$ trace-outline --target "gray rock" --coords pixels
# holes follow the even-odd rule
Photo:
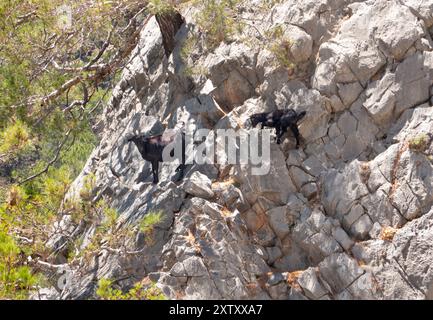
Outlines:
[[[288,288],[286,284],[284,283],[279,283],[279,284],[269,287],[268,290],[270,297],[275,300],[286,300],[288,297]]]
[[[241,191],[233,185],[231,184],[227,186],[225,185],[220,185],[216,184],[215,188],[212,187],[216,195],[218,203],[226,207],[231,210],[237,209],[242,213],[250,209],[250,206],[244,197]]]
[[[423,20],[426,24],[427,27],[431,27],[433,24],[433,13],[432,15],[433,4],[432,0],[408,0],[404,2],[404,4],[414,10]]]
[[[332,234],[333,236],[340,245],[347,251],[349,251],[352,246],[353,246],[354,242],[341,227],[337,227],[332,230]]]
[[[274,267],[280,270],[284,270],[289,272],[301,270],[305,269],[310,264],[307,254],[293,239],[287,238],[282,243],[282,251],[284,256],[279,259],[274,263]]]
[[[250,231],[254,232],[261,228],[264,222],[263,223],[263,218],[258,215],[254,210],[250,209],[244,213],[244,218],[247,226]]]
[[[308,298],[304,296],[300,290],[293,287],[291,287],[289,292],[288,295],[287,299],[290,300],[308,300]]]
[[[309,200],[310,200],[315,197],[318,193],[318,188],[316,183],[307,183],[301,187],[301,193]]]
[[[431,294],[431,288],[433,281],[433,274],[429,268],[433,255],[433,249],[428,245],[432,239],[433,235],[433,225],[432,221],[433,211],[430,212],[418,220],[407,224],[404,228],[404,230],[400,230],[395,236],[393,240],[393,247],[390,251],[390,255],[395,259],[404,271],[412,285],[419,290],[427,294]]]
[[[295,217],[299,217],[302,210],[306,207],[305,200],[301,195],[297,195],[294,194],[290,195],[288,201],[287,200],[287,205],[290,215],[294,216]]]
[[[31,295],[30,299],[35,300],[58,300],[59,298],[59,293],[53,288],[41,288],[36,292]]]
[[[191,176],[186,182],[185,180],[184,188],[185,192],[194,196],[200,197],[206,199],[210,199],[214,197],[214,193],[211,188],[211,181],[208,177],[204,175],[199,172],[194,172]]]
[[[396,67],[396,81],[401,89],[397,92],[396,109],[395,111],[398,116],[404,111],[412,107],[425,102],[429,99],[430,77],[424,64],[425,60],[425,56],[420,52],[409,57]]]
[[[175,277],[183,277],[188,276],[187,270],[185,270],[185,266],[184,263],[178,262],[172,267],[171,271],[170,269],[170,274]]]
[[[354,297],[359,300],[361,299],[364,300],[373,300],[375,296],[374,291],[374,279],[372,274],[370,273],[364,273],[363,275],[358,278],[355,282],[350,285],[347,289],[353,297]]]
[[[309,218],[305,222],[297,224],[293,230],[293,238],[301,247],[313,263],[318,263],[333,253],[342,251],[341,247],[331,235],[332,224],[330,220],[325,217],[320,211],[313,211]]]
[[[208,178],[212,180],[216,180],[218,178],[218,174],[219,174],[218,170],[214,165],[210,164],[205,164],[201,165],[197,164],[193,164],[193,166],[189,169],[184,178],[189,178],[193,173],[197,171],[208,177]]]
[[[326,163],[323,163],[317,156],[313,155],[312,155],[306,159],[302,164],[306,171],[315,177],[320,176],[321,173],[326,170]]]
[[[358,161],[354,161],[344,168],[344,172],[340,173],[335,170],[329,170],[322,180],[323,189],[322,198],[322,202],[328,214],[341,218],[350,210],[353,203],[358,199],[369,194],[368,189],[362,181],[362,177],[360,176],[359,163]]]
[[[285,281],[285,278],[283,274],[281,273],[272,273],[269,278],[267,282],[267,283],[269,286],[273,286]]]
[[[185,290],[185,294],[186,294],[185,298],[191,300],[203,300],[210,299],[222,296],[219,293],[218,289],[215,285],[209,278],[205,277],[194,277],[188,282],[188,286]]]
[[[255,84],[257,83],[257,75],[253,67],[255,59],[254,54],[250,49],[243,44],[238,43],[231,46],[224,45],[215,50],[214,54],[209,55],[205,64],[207,70],[209,70],[210,79],[215,89],[212,93],[218,104],[225,108],[231,109],[235,106],[242,105],[244,101],[250,98],[254,95]]]
[[[358,265],[356,261],[351,258],[345,253],[335,253],[324,259],[319,265],[320,272],[321,278],[328,283],[334,292],[339,293],[348,287],[354,280],[358,278],[364,273]]]
[[[282,253],[280,248],[278,247],[270,247],[266,248],[268,256],[268,260],[267,261],[269,265],[271,265],[278,259],[282,256]]]
[[[373,224],[371,220],[368,215],[364,214],[358,220],[353,223],[350,229],[351,234],[357,239],[364,240],[368,237],[369,233],[373,226]]]
[[[296,188],[290,178],[286,165],[284,156],[280,149],[277,145],[271,144],[271,155],[270,172],[266,175],[252,175],[251,168],[242,166],[238,175],[241,180],[241,191],[245,194],[253,193],[257,197],[262,196],[275,203],[285,204],[290,194],[296,191]]]
[[[298,167],[293,166],[289,168],[289,173],[292,179],[298,190],[299,190],[305,185],[308,183],[313,182],[315,181],[314,177],[308,174],[303,170]]]
[[[337,113],[342,111],[345,110],[346,107],[341,100],[339,96],[335,95],[332,95],[331,99],[330,97],[330,103],[332,107],[333,112]]]
[[[337,85],[338,89],[338,93],[341,99],[341,100],[346,107],[350,107],[351,104],[355,101],[356,101],[359,96],[363,90],[363,87],[358,83],[360,82],[353,82],[355,83],[343,84],[339,84]]]
[[[358,204],[355,204],[350,210],[347,215],[345,215],[342,222],[343,222],[343,225],[348,231],[352,225],[364,214],[364,210],[362,206]]]
[[[370,14],[374,12],[369,24],[372,26],[371,32],[374,32],[374,39],[379,42],[379,46],[383,45],[384,46],[383,50],[392,55],[395,59],[399,59],[403,58],[406,52],[424,33],[422,28],[418,21],[417,17],[411,12],[411,10],[398,1],[384,2],[376,2],[370,10],[372,10]],[[393,29],[401,31],[397,34],[388,32]]]
[[[185,101],[185,111],[193,115],[203,117],[202,121],[206,122],[210,124],[214,124],[218,122],[222,118],[224,114],[223,112],[212,97],[208,95],[201,95],[196,98]]]
[[[255,241],[260,245],[265,247],[269,247],[275,245],[276,236],[275,235],[273,231],[268,224],[264,224],[256,231],[255,236]]]
[[[395,74],[386,74],[381,80],[375,81],[370,84],[366,91],[367,95],[367,100],[364,104],[364,106],[372,117],[376,124],[381,125],[390,124],[389,122],[392,118],[396,102],[396,94],[400,89],[399,84],[395,82]]]
[[[319,299],[326,295],[327,293],[326,291],[320,283],[316,274],[316,270],[314,268],[310,268],[306,270],[305,270],[298,279],[297,281],[304,291],[307,297],[311,299]]]
[[[242,4],[244,19],[255,19],[254,27],[245,25],[242,35],[233,34],[231,41],[223,42],[212,50],[204,50],[205,34],[197,34],[198,40],[188,59],[181,56],[186,38],[196,24],[197,7],[189,6],[180,9],[187,22],[176,35],[174,52],[167,58],[157,20],[152,17],[144,27],[139,41],[102,115],[98,126],[100,141],[71,187],[66,199],[77,200],[88,176],[95,175],[95,185],[90,197],[95,201],[104,198],[118,213],[118,228],[136,227],[149,212],[162,211],[164,219],[154,227],[151,245],[142,233],[124,238],[128,250],[137,254],[126,254],[123,247],[114,253],[103,250],[93,257],[72,265],[72,279],[58,296],[51,288],[42,289],[37,299],[95,299],[95,286],[100,278],[125,279],[118,282],[119,289],[126,290],[145,277],[153,280],[169,299],[422,299],[433,297],[432,254],[431,249],[433,190],[432,140],[429,135],[433,130],[433,112],[429,102],[433,93],[433,55],[432,51],[433,4],[432,0],[348,1],[283,0],[264,14],[258,1]],[[181,183],[173,183],[177,163],[162,163],[160,173],[160,184],[153,185],[150,165],[126,139],[134,133],[153,135],[175,128],[195,131],[199,129],[242,128],[251,114],[285,108],[308,112],[299,124],[301,147],[295,150],[293,136],[289,131],[281,145],[271,142],[270,172],[262,176],[252,175],[251,165],[191,165]],[[66,214],[53,227],[49,247],[60,251],[55,260],[66,264],[67,243],[80,243],[80,251],[95,240],[96,221],[77,224]],[[284,35],[292,39],[289,55],[297,66],[289,72],[259,38],[278,25],[284,26]],[[290,289],[285,278],[287,272],[304,270]],[[422,134],[428,137],[424,150],[415,150],[412,142]],[[384,227],[398,230],[393,236],[383,237]],[[197,73],[190,76],[183,71],[192,65]]]
[[[290,48],[290,51],[293,56],[294,62],[298,63],[307,61],[310,57],[312,53],[313,40],[310,35],[300,28],[296,26],[292,25],[287,28],[285,32],[290,39],[293,43]]]
[[[269,223],[271,227],[274,232],[280,239],[284,239],[288,235],[290,231],[290,227],[294,222],[294,217],[291,215],[287,206],[278,207],[274,208],[266,213],[268,217]]]

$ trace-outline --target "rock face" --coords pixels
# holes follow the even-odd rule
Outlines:
[[[214,193],[211,188],[211,180],[205,175],[197,171],[192,174],[185,182],[184,187],[185,191],[190,195],[206,199],[210,199],[214,197]]]
[[[186,21],[173,40],[174,51],[167,56],[158,23],[153,17],[143,29],[140,40],[104,114],[105,127],[99,144],[69,192],[68,198],[78,198],[89,174],[95,176],[94,199],[105,198],[118,213],[118,226],[134,225],[151,212],[162,211],[165,219],[155,227],[152,243],[143,243],[142,236],[128,240],[134,255],[102,249],[98,257],[71,266],[71,279],[63,290],[55,294],[52,289],[43,289],[41,296],[66,299],[95,297],[95,282],[103,277],[119,279],[118,284],[123,290],[148,276],[171,299],[433,299],[433,165],[433,52],[433,0],[377,0],[360,1],[342,0],[300,1],[286,0],[264,13],[251,5],[243,13],[264,19],[254,27],[262,33],[280,24],[286,24],[285,34],[294,41],[290,51],[296,66],[291,72],[272,61],[272,55],[266,47],[250,47],[237,37],[231,44],[223,43],[212,52],[194,52],[194,65],[206,70],[205,74],[188,76],[180,52],[193,19],[189,12],[181,12]],[[137,149],[125,139],[133,133],[152,135],[183,125],[194,132],[200,129],[241,129],[250,114],[289,107],[308,112],[299,127],[303,142],[296,150],[293,137],[288,133],[283,144],[270,143],[270,172],[263,176],[252,175],[250,165],[196,164],[188,166],[184,180],[176,183],[176,163],[164,163],[160,171],[160,184],[152,185],[151,165],[143,161]],[[92,238],[94,225],[76,226],[65,213],[60,234],[53,234],[50,245],[58,249],[65,241],[65,235],[82,240],[82,251]]]

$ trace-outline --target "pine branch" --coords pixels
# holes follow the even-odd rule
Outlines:
[[[21,185],[40,176],[45,173],[48,172],[49,168],[57,162],[60,156],[60,154],[68,139],[72,131],[70,128],[59,145],[56,151],[54,158],[50,161],[47,164],[43,170],[19,182],[18,185]]]

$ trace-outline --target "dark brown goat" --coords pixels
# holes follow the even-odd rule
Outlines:
[[[159,135],[150,137],[138,136],[134,136],[128,139],[128,142],[134,142],[140,153],[143,159],[151,162],[152,166],[153,179],[153,183],[156,184],[159,182],[159,163],[163,161],[163,152],[165,147],[174,142],[176,138],[176,134],[166,135],[168,134]],[[182,142],[182,158],[181,163],[175,172],[180,172],[180,179],[182,179],[184,174],[185,162],[185,138],[183,133],[181,134]],[[174,154],[173,150],[170,155],[173,156]]]

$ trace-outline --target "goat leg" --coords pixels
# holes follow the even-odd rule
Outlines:
[[[175,180],[177,181],[181,181],[184,176],[184,171],[186,166],[184,164],[180,164],[177,168],[176,171],[179,175],[177,179]]]
[[[280,134],[281,129],[278,125],[276,128],[276,138],[275,139],[279,145],[278,141],[280,140],[278,138]]]
[[[281,143],[281,139],[282,137],[285,133],[287,129],[287,128],[282,126],[280,127],[279,128],[279,134],[277,136],[277,144],[280,144]]]
[[[299,140],[300,134],[298,128],[296,124],[292,124],[291,126],[290,124],[290,128],[296,140],[296,150],[299,146]]]
[[[157,184],[159,181],[158,175],[159,167],[159,161],[153,161],[152,164],[153,181],[154,184]]]

